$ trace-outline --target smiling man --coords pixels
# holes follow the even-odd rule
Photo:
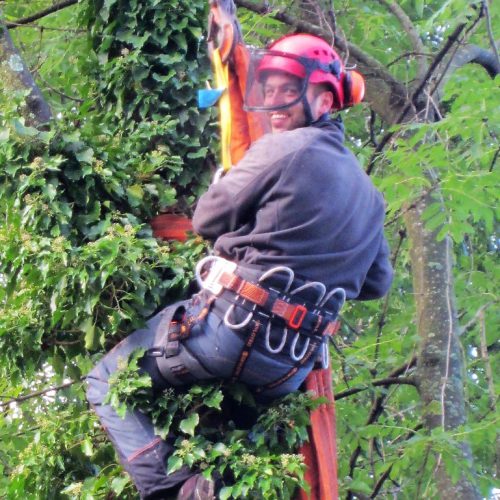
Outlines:
[[[300,102],[296,102],[301,92],[301,86],[300,79],[292,75],[280,72],[267,75],[263,87],[264,98],[263,101],[265,107],[272,109],[278,107],[278,110],[268,112],[271,129],[273,133],[296,129],[307,125],[306,116],[304,110],[304,104]],[[313,122],[331,109],[333,104],[333,94],[325,84],[309,84],[305,94],[305,98],[309,105]],[[281,109],[281,105],[287,105],[288,107]]]
[[[339,57],[325,41],[310,35],[293,35],[280,39],[267,50],[252,50],[244,105],[248,111],[267,113],[272,131],[255,142],[242,160],[200,198],[192,222],[197,233],[213,243],[214,256],[202,260],[196,268],[201,291],[186,301],[166,308],[149,321],[147,327],[132,334],[102,359],[88,376],[88,398],[105,427],[125,467],[145,499],[172,498],[206,500],[215,498],[218,487],[195,470],[185,468],[167,475],[167,459],[174,451],[171,438],[167,442],[156,435],[148,415],[131,409],[122,420],[105,400],[110,377],[117,369],[120,360],[138,348],[147,350],[140,367],[152,377],[153,387],[160,398],[164,389],[209,379],[240,380],[262,400],[268,401],[297,390],[316,363],[327,361],[327,337],[334,332],[336,319],[345,299],[367,300],[382,297],[390,287],[392,274],[387,243],[383,235],[384,200],[343,143],[343,128],[340,118],[332,119],[328,115],[360,101],[363,91],[362,76],[346,71]]]

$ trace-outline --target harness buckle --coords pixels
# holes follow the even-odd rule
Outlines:
[[[224,273],[232,273],[236,270],[237,266],[236,262],[232,262],[217,256],[208,256],[199,261],[195,270],[197,280],[200,287],[211,292],[213,295],[218,296],[222,292],[223,287],[219,282],[220,276]],[[204,266],[210,263],[210,267],[207,276],[202,278],[202,274],[204,271]]]
[[[307,308],[302,305],[296,305],[287,323],[289,327],[296,330],[300,329],[300,327],[307,313]]]

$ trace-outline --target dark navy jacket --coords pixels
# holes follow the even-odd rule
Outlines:
[[[216,253],[226,258],[243,264],[262,266],[267,269],[279,265],[289,266],[300,276],[309,280],[320,281],[329,287],[343,287],[349,299],[371,299],[383,296],[389,289],[392,277],[388,246],[383,234],[384,210],[383,199],[350,151],[344,147],[342,123],[335,120],[324,120],[307,127],[264,136],[253,144],[243,159],[200,198],[193,219],[194,230],[206,239],[213,241]]]

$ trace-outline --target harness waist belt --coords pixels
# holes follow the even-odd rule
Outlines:
[[[338,323],[330,313],[330,319],[316,311],[311,311],[302,304],[288,302],[280,298],[278,293],[246,280],[231,272],[223,271],[216,277],[216,283],[224,289],[231,291],[236,295],[270,312],[271,314],[284,320],[287,326],[297,331],[306,324],[313,333],[319,333],[321,330],[321,335],[331,335],[335,334],[338,328]]]

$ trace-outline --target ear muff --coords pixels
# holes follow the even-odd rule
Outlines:
[[[356,71],[347,71],[344,73],[343,84],[343,89],[344,97],[343,108],[350,107],[360,103],[364,97],[365,89],[365,84],[364,79],[362,75]]]
[[[351,71],[351,101],[350,105],[356,105],[360,103],[363,99],[365,94],[365,82],[363,77],[360,73],[356,71]]]

